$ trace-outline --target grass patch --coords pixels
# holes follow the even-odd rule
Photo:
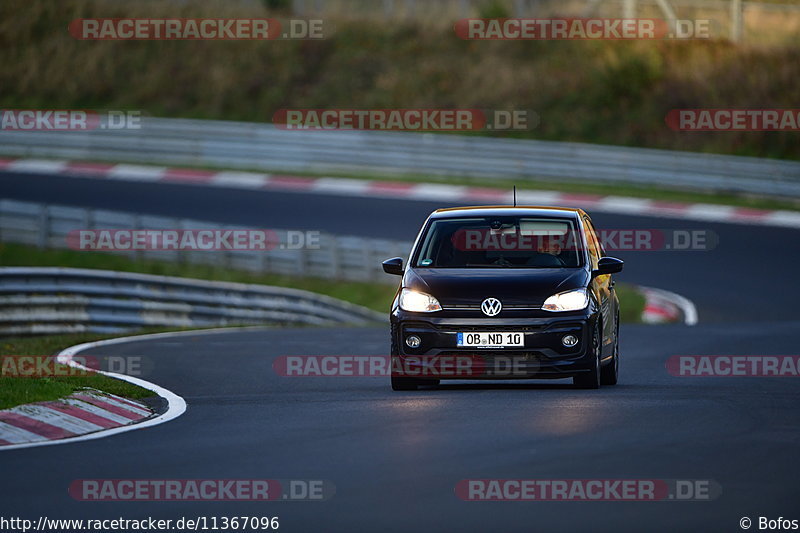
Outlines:
[[[69,395],[81,388],[88,387],[132,399],[140,399],[153,396],[153,392],[132,384],[96,373],[76,373],[75,369],[54,362],[47,367],[52,369],[53,376],[40,378],[12,377],[8,375],[21,361],[13,359],[3,359],[7,355],[22,356],[26,355],[37,356],[47,356],[52,355],[70,346],[91,341],[114,337],[114,335],[105,336],[89,333],[70,334],[33,337],[11,337],[0,339],[0,366],[3,370],[0,376],[0,409],[6,409],[14,406],[28,403],[55,400]]]
[[[646,304],[645,297],[637,291],[635,287],[627,284],[616,282],[615,289],[620,302],[620,321],[623,323],[640,323],[643,312]]]

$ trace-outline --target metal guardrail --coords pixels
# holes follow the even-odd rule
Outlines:
[[[529,179],[594,183],[613,183],[771,195],[800,197],[800,162],[625,147],[439,134],[374,131],[286,131],[268,124],[180,119],[143,118],[141,129],[58,132],[0,131],[0,155],[65,158],[69,159],[180,165],[289,172],[333,172],[454,176],[524,180]]]
[[[384,273],[380,263],[389,257],[406,256],[410,251],[412,243],[352,236],[343,236],[320,233],[318,241],[313,248],[308,246],[292,249],[273,249],[265,251],[233,250],[205,251],[188,251],[184,250],[166,251],[144,250],[107,252],[121,255],[137,260],[149,260],[213,266],[250,272],[312,277],[335,280],[370,281],[397,284],[397,279]],[[13,242],[45,248],[69,249],[67,235],[74,230],[142,230],[189,229],[216,230],[255,229],[203,221],[136,214],[104,210],[49,205],[0,199],[0,242]],[[277,230],[279,238],[285,232]]]
[[[89,269],[12,267],[0,269],[0,335],[46,334],[88,331],[110,333],[145,327],[193,327],[266,324],[309,324],[313,325],[362,324],[384,320],[386,316],[365,308],[325,296],[305,291],[277,287],[220,282]]]

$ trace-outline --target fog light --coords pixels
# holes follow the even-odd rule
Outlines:
[[[417,336],[415,335],[411,335],[406,338],[405,342],[408,347],[413,348],[417,348],[419,347],[421,343],[421,339]]]
[[[576,336],[572,335],[565,335],[562,339],[562,344],[566,347],[573,347],[578,344],[578,339]]]

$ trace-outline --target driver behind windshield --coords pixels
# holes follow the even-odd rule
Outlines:
[[[426,233],[417,266],[437,268],[482,268],[501,267],[524,268],[551,268],[576,267],[581,263],[578,254],[569,243],[574,242],[574,230],[570,222],[562,220],[521,219],[503,220],[457,219],[457,220],[437,220]]]

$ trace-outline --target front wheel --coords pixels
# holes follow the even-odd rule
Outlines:
[[[612,362],[601,368],[601,385],[615,385],[618,383],[619,367],[619,321],[617,318],[617,323],[615,337],[613,356]]]
[[[599,319],[593,331],[590,352],[593,355],[591,367],[589,372],[573,377],[573,384],[577,387],[583,389],[596,389],[600,388],[601,382],[601,368],[600,364],[601,344],[601,325]]]

